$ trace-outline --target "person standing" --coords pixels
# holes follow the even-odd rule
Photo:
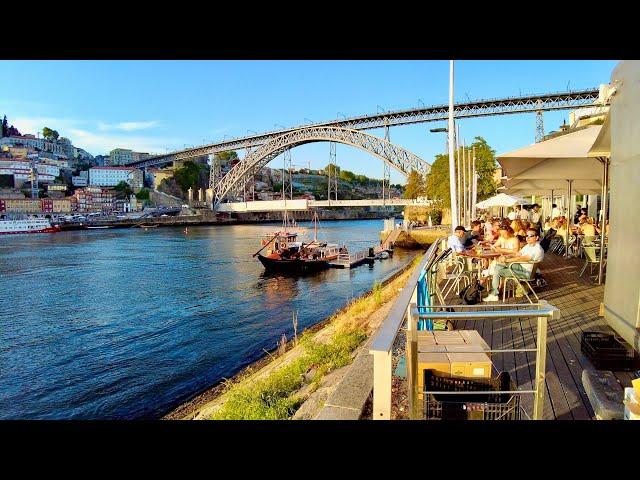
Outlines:
[[[508,219],[511,221],[515,220],[518,215],[517,212],[518,206],[517,206],[512,209],[512,210],[508,215]]]
[[[581,214],[581,205],[577,204],[579,205],[576,205],[577,210],[575,214],[574,213],[573,224],[578,224]]]
[[[523,207],[521,207],[519,214],[519,218],[524,221],[529,221],[529,213],[527,209]]]
[[[533,208],[530,215],[530,223],[537,225],[538,230],[539,229],[541,221],[541,213],[539,205],[537,203],[533,205]]]
[[[552,208],[551,220],[555,219],[561,216],[561,214],[560,210],[555,203],[554,205],[553,203]]]

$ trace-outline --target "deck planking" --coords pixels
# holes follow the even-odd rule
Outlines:
[[[586,272],[582,278],[577,276],[585,261],[573,258],[568,259],[551,253],[547,253],[540,269],[549,286],[537,292],[540,299],[547,301],[560,309],[561,319],[548,322],[545,388],[543,419],[574,420],[594,419],[594,413],[582,384],[582,371],[586,368],[593,368],[587,357],[582,353],[580,346],[583,331],[595,331],[613,332],[603,318],[598,316],[600,304],[604,296],[604,285],[598,285]],[[509,348],[535,348],[536,320],[521,318],[508,321],[458,321],[455,327],[459,329],[476,329],[492,349]],[[535,352],[519,352],[491,355],[496,371],[508,371],[520,389],[532,389],[535,375]],[[533,395],[522,395],[521,404],[530,417],[533,412]],[[623,387],[631,386],[632,372],[614,372]],[[462,303],[453,291],[446,301],[452,305]],[[522,303],[526,298],[519,299],[509,298],[506,303]]]

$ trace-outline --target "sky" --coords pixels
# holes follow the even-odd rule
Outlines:
[[[93,155],[106,154],[113,148],[127,148],[142,152],[161,153],[200,144],[313,122],[413,107],[448,104],[449,86],[449,61],[262,61],[0,61],[0,112],[23,133],[35,133],[47,125]],[[593,88],[608,82],[617,61],[507,61],[457,60],[455,64],[454,98],[459,102],[482,99]],[[500,154],[531,144],[535,137],[535,113],[464,119],[460,121],[460,137],[468,144],[480,135]],[[390,139],[430,163],[445,149],[445,133],[430,133],[429,129],[446,126],[446,122],[430,122],[416,125],[393,127],[390,131]],[[376,178],[383,177],[383,162],[363,151],[338,143],[336,158],[341,168]],[[315,143],[292,149],[293,166],[321,168],[329,163],[329,143]],[[544,113],[545,133],[556,130],[568,116],[568,111]],[[391,183],[406,183],[403,175],[392,169]],[[270,163],[269,167],[282,167],[281,155]],[[382,137],[383,130],[366,131]]]

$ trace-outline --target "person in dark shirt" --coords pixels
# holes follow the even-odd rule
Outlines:
[[[466,232],[463,238],[463,243],[466,248],[468,248],[472,246],[483,239],[483,234],[482,223],[479,221],[475,220],[471,222],[471,230]]]
[[[581,205],[578,204],[576,207],[577,207],[577,210],[574,216],[574,224],[578,224],[579,220],[579,218],[581,215]]]

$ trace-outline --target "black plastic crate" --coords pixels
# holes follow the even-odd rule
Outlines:
[[[629,371],[633,369],[635,355],[635,351],[629,346],[621,342],[613,335],[602,332],[590,331],[586,331],[582,333],[581,350],[586,355],[597,370],[616,370]]]
[[[493,393],[489,394],[470,394],[466,393],[460,395],[444,394],[424,394],[424,419],[456,420],[517,420],[521,419],[520,395],[516,394]],[[434,371],[426,369],[424,373],[424,391],[445,391],[450,392],[493,391],[517,390],[511,379],[508,372],[501,372],[496,379],[469,379],[457,377],[445,377],[436,375]]]

